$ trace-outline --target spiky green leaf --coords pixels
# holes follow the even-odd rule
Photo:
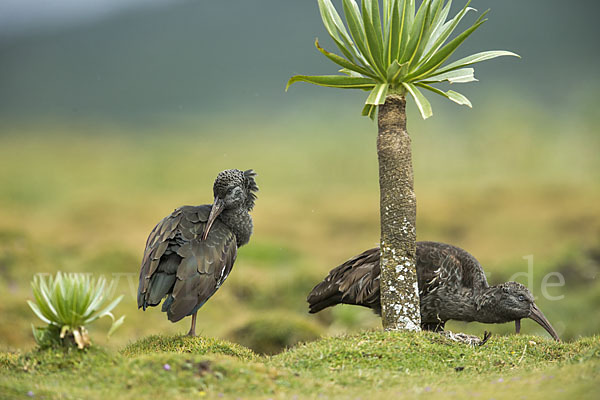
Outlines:
[[[352,77],[363,77],[363,75],[351,70],[344,68],[341,69],[337,71],[339,72]]]
[[[427,42],[428,42],[425,51],[426,54],[429,50],[429,45],[433,45],[441,32],[441,29],[444,25],[446,21],[450,11],[452,4],[452,0],[449,0],[444,7],[442,2],[442,7],[438,14],[436,15],[431,24]]]
[[[446,92],[426,84],[420,82],[415,85],[440,95],[460,105],[465,105],[472,109],[472,103],[463,95],[457,92],[450,90]]]
[[[401,57],[401,64],[408,61],[410,65],[416,55],[419,45],[423,39],[425,31],[425,25],[430,12],[430,2],[423,2],[420,7],[414,20],[410,33],[407,45]]]
[[[519,58],[521,57],[517,54],[509,51],[500,51],[487,51],[474,54],[456,61],[444,67],[437,71],[438,73],[442,73],[450,71],[480,62],[492,59],[503,56],[513,56]]]
[[[352,39],[354,40],[355,45],[358,49],[360,59],[363,66],[368,67],[374,71],[376,71],[375,63],[370,53],[366,43],[366,35],[364,26],[362,21],[362,17],[358,6],[355,0],[343,0],[343,7],[344,13]]]
[[[367,13],[371,21],[371,23],[374,28],[376,37],[377,37],[377,41],[383,51],[383,44],[384,42],[382,29],[382,25],[380,17],[379,0],[364,0],[367,5]]]
[[[399,29],[399,33],[396,35],[399,37],[400,41],[397,46],[393,59],[400,61],[402,56],[406,51],[407,43],[408,45],[410,31],[412,26],[408,16],[410,12],[409,7],[410,0],[400,0],[399,9],[399,23],[398,25]]]
[[[414,84],[410,83],[403,83],[403,85],[411,95],[416,103],[420,113],[421,113],[423,119],[426,119],[432,116],[433,114],[430,102],[426,98],[421,92]]]
[[[406,18],[407,26],[409,27],[413,26],[415,17],[415,0],[406,0],[407,6],[407,11]]]
[[[385,62],[389,65],[395,58],[395,56],[399,50],[399,44],[401,35],[399,33],[400,17],[399,8],[396,1],[403,1],[401,0],[390,0],[388,4],[390,4],[389,16],[385,19],[387,22],[384,27],[385,39],[385,47],[384,51],[385,55]]]
[[[483,17],[485,12],[479,20],[472,26],[463,32],[443,47],[436,53],[432,56],[430,60],[421,67],[407,77],[407,80],[411,81],[418,80],[429,75],[438,69],[454,52],[468,37],[486,21]]]
[[[366,100],[366,104],[379,105],[384,103],[388,92],[389,84],[385,83],[383,84],[379,84],[375,86]]]
[[[111,312],[122,299],[124,295],[121,295],[114,300],[107,306],[101,311],[89,317],[84,321],[83,325],[86,325],[90,323],[111,313]]]
[[[464,68],[455,70],[444,73],[433,75],[420,82],[429,83],[442,82],[446,81],[450,83],[465,83],[470,82],[477,81],[474,76],[474,68]]]
[[[442,10],[443,0],[434,0],[428,3],[430,8],[427,11],[424,24],[424,28],[421,39],[419,42],[414,55],[412,59],[418,62],[421,58],[426,47],[430,40],[430,37],[434,26],[434,22],[438,17],[441,13]]]
[[[52,320],[56,320],[58,316],[57,312],[49,298],[49,290],[45,282],[39,275],[35,275],[32,284],[32,289],[36,302],[39,306],[40,310],[48,319]]]
[[[383,40],[381,34],[381,25],[377,26],[376,24],[379,20],[379,10],[377,5],[379,0],[362,0],[362,19],[366,37],[366,44],[372,60],[373,60],[375,68],[382,76],[385,72],[383,53]],[[374,7],[377,9],[377,13],[375,17]]]
[[[378,83],[370,78],[362,78],[349,76],[337,75],[309,76],[297,75],[289,79],[286,90],[294,83],[299,82],[305,82],[321,86],[348,89],[353,89],[372,88]]]
[[[109,337],[113,334],[116,329],[120,327],[123,323],[125,318],[125,314],[118,319],[112,323],[111,327],[108,332],[107,335]]]
[[[50,324],[54,323],[49,319],[44,314],[36,304],[28,300],[27,299],[27,303],[34,313],[44,322]]]
[[[472,108],[472,105],[468,98],[461,94],[450,89],[447,93],[449,99],[460,105],[465,105],[469,107],[470,108]]]
[[[366,116],[373,120],[374,119],[376,114],[377,106],[370,104],[365,104],[365,106],[364,106],[361,114],[362,116]]]
[[[376,76],[374,72],[368,69],[362,67],[352,62],[348,61],[348,60],[333,53],[331,53],[324,49],[319,45],[318,39],[315,40],[315,45],[318,50],[328,58],[335,63],[341,66],[346,69],[357,72],[357,73],[371,77],[376,79]]]
[[[392,11],[395,6],[395,4],[396,0],[384,0],[383,3],[383,25],[384,41],[387,40],[387,34],[389,31],[389,23],[391,19],[390,17],[392,13]]]
[[[425,50],[425,55],[422,57],[420,65],[430,60],[439,50],[454,31],[461,21],[469,11],[477,11],[473,8],[469,7],[471,0],[469,0],[466,5],[462,8],[452,20],[438,26],[436,30],[433,31]],[[449,12],[449,7],[447,11]]]
[[[399,83],[399,79],[402,74],[403,70],[403,66],[408,66],[408,62],[402,65],[399,64],[397,60],[393,60],[393,61],[389,66],[387,72],[387,82],[390,83],[394,84]]]
[[[354,57],[358,55],[351,44],[347,35],[344,35],[345,31],[342,24],[336,22],[338,19],[341,23],[341,20],[330,0],[318,0],[318,2],[322,20],[325,27],[330,36],[336,45],[340,50],[350,61],[354,61]]]

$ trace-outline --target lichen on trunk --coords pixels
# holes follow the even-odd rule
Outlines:
[[[416,331],[420,330],[420,314],[418,288],[415,262],[416,252],[416,200],[413,187],[413,174],[411,154],[411,141],[406,129],[405,97],[396,94],[387,96],[385,103],[379,107],[377,148],[379,165],[381,234],[381,256],[380,260],[381,270],[381,298],[383,326],[385,330],[407,330]]]

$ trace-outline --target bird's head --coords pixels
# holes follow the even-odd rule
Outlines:
[[[220,172],[217,176],[213,186],[214,200],[208,220],[202,238],[206,239],[212,225],[216,219],[224,210],[235,209],[242,209],[249,211],[253,209],[256,198],[255,192],[259,190],[255,180],[256,173],[252,170],[243,171],[236,169],[230,169]]]
[[[524,318],[529,318],[533,320],[543,327],[555,340],[559,340],[558,335],[542,312],[535,303],[532,293],[522,284],[515,282],[507,282],[495,287],[497,288],[495,296],[494,307],[497,314],[502,316],[505,321],[515,321],[517,333],[520,331],[520,320]]]

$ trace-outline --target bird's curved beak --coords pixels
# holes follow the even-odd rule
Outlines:
[[[220,214],[223,210],[225,205],[224,200],[220,199],[219,197],[215,197],[211,210],[202,235],[202,240],[206,240],[206,239],[213,224],[216,219]]]
[[[531,312],[528,318],[532,319],[544,328],[556,341],[561,341],[557,333],[546,318],[542,312],[537,306],[538,305],[533,304],[532,307]]]

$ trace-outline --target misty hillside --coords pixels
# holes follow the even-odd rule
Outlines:
[[[314,49],[313,42],[317,35],[328,49],[334,50],[321,24],[316,1],[235,0],[226,2],[192,1],[176,2],[169,6],[136,9],[89,24],[28,35],[0,37],[0,116],[4,121],[23,120],[40,117],[93,117],[134,121],[152,120],[152,116],[174,113],[234,112],[239,109],[267,114],[281,107],[291,108],[308,101],[351,101],[359,108],[362,94],[328,90],[299,85],[286,95],[284,89],[287,79],[295,73],[318,74],[334,73],[336,69]],[[597,2],[579,0],[577,10],[566,12],[564,3],[557,0],[505,0],[501,2],[477,0],[471,4],[482,11],[491,6],[490,21],[466,43],[463,53],[492,49],[508,49],[522,54],[523,60],[504,60],[479,66],[475,75],[483,81],[475,90],[479,96],[487,96],[494,87],[502,87],[505,92],[520,91],[519,95],[538,99],[580,92],[582,88],[598,86],[598,80],[583,82],[584,78],[595,75],[599,57],[594,41],[600,31],[593,19],[600,8]],[[474,90],[471,86],[463,91],[467,94]],[[463,2],[455,2],[456,9]]]

